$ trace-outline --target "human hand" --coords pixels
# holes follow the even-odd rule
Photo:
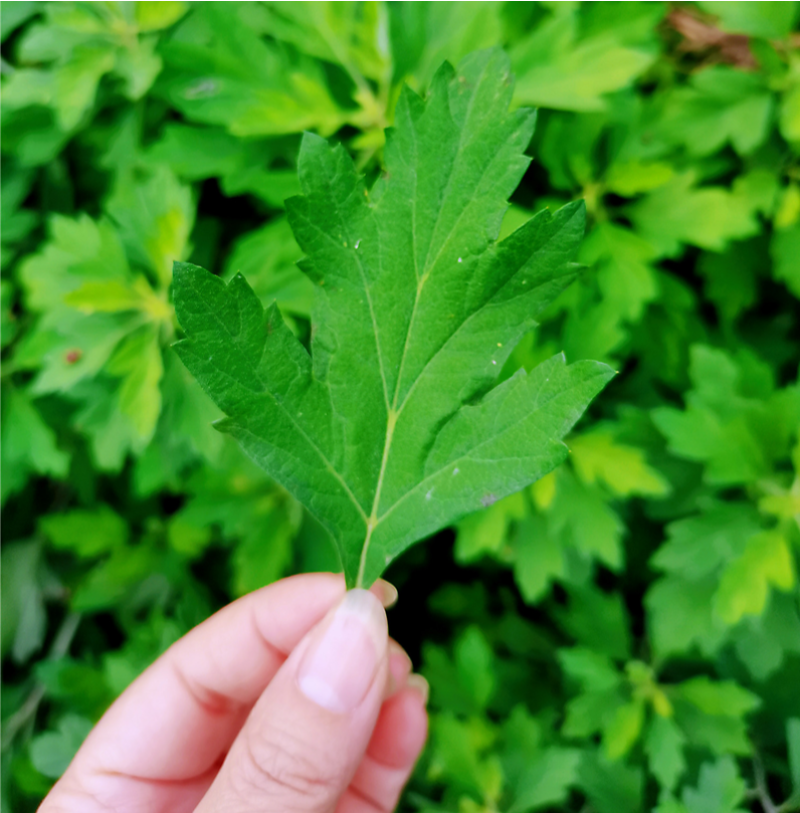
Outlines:
[[[143,813],[294,811],[301,813],[385,813],[393,809],[423,746],[427,732],[426,685],[419,676],[410,676],[411,662],[401,648],[388,638],[386,616],[381,604],[389,603],[396,591],[381,581],[369,591],[345,591],[343,578],[330,574],[308,574],[285,579],[233,602],[183,637],[149,668],[115,702],[92,731],[67,770],[44,801],[38,813],[107,813]]]

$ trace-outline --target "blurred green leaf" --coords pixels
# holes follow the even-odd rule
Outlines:
[[[46,631],[47,621],[42,592],[40,575],[41,561],[41,545],[34,540],[30,541],[7,543],[2,546],[2,591],[2,655],[4,659],[9,652],[16,663],[23,663],[42,647]]]
[[[55,432],[40,416],[27,394],[19,390],[4,386],[2,393],[2,502],[11,494],[20,491],[32,474],[47,475],[62,477],[66,475],[69,467],[69,455],[59,448]]]
[[[60,777],[70,763],[92,727],[92,722],[84,717],[72,714],[67,714],[62,717],[56,730],[37,735],[32,741],[30,747],[31,759],[34,766],[40,773],[49,778],[56,779]]]
[[[42,518],[40,525],[41,531],[57,549],[73,551],[78,556],[84,558],[93,558],[110,552],[116,548],[124,546],[128,538],[128,527],[124,520],[107,506],[103,505],[94,510],[75,510],[61,514],[50,514]]]
[[[655,715],[649,725],[645,744],[650,770],[657,779],[662,789],[672,790],[683,773],[686,767],[684,752],[686,737],[671,718]]]
[[[720,25],[724,30],[736,33],[745,33],[756,37],[777,38],[786,36],[792,29],[797,20],[800,9],[797,2],[768,2],[750,3],[728,2],[708,2],[708,0],[701,0],[698,4],[704,11],[717,17]]]
[[[734,761],[730,758],[722,758],[713,763],[704,763],[700,770],[699,782],[696,789],[686,788],[683,793],[683,800],[689,813],[744,813],[738,804],[744,800],[745,784],[739,775]]]

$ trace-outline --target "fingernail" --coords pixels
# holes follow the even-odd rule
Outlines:
[[[385,613],[378,599],[368,591],[357,589],[348,592],[336,610],[322,636],[305,655],[298,674],[298,685],[304,695],[320,706],[335,713],[346,713],[355,709],[363,700],[372,683],[387,646],[387,623]]]
[[[392,607],[396,604],[398,597],[398,591],[396,587],[388,581],[381,579],[379,579],[377,583],[380,587],[381,595],[381,601],[385,609],[388,609]]]
[[[430,689],[429,684],[425,677],[417,673],[413,673],[407,677],[406,687],[411,689],[420,694],[422,698],[423,705],[427,705]]]

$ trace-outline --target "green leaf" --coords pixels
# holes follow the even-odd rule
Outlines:
[[[131,590],[135,589],[146,577],[154,574],[159,564],[159,554],[151,547],[144,545],[117,547],[109,557],[93,567],[75,590],[71,602],[73,609],[78,612],[97,612],[119,606]]]
[[[581,648],[559,650],[558,656],[561,664],[568,675],[575,680],[579,681],[585,690],[601,691],[616,687],[621,679],[610,658],[604,654]]]
[[[49,700],[55,700],[69,705],[72,709],[93,719],[97,719],[105,710],[114,698],[101,670],[83,661],[75,660],[67,657],[56,660],[50,659],[41,660],[36,664],[35,671],[36,677],[44,685]]]
[[[299,507],[295,504],[296,511],[286,511],[283,499],[276,495],[270,500],[262,499],[255,509],[256,514],[234,551],[232,559],[233,577],[232,589],[235,596],[241,596],[276,581],[285,575],[292,561],[293,545],[301,518]]]
[[[690,155],[703,156],[716,152],[729,141],[740,155],[749,155],[764,142],[770,131],[774,106],[773,98],[761,75],[725,66],[716,66],[692,75],[689,87],[676,89],[668,98],[660,125],[662,136],[671,142],[684,146]]]
[[[756,695],[742,688],[732,681],[714,682],[706,677],[697,677],[679,684],[680,695],[708,715],[741,717],[758,707],[760,700]]]
[[[81,558],[93,558],[107,553],[114,549],[125,545],[128,538],[128,527],[126,522],[116,513],[107,506],[102,505],[94,510],[75,510],[61,514],[51,514],[42,518],[39,523],[41,531],[57,549],[71,551]]]
[[[686,769],[686,763],[683,750],[686,742],[686,737],[671,718],[655,715],[651,720],[645,742],[645,750],[647,754],[650,772],[656,777],[662,789],[672,790]]]
[[[647,464],[642,450],[622,444],[615,440],[612,434],[603,432],[594,432],[577,436],[570,441],[571,461],[581,479],[586,483],[591,485],[600,480],[617,496],[626,497],[631,495],[654,496],[662,496],[669,493],[670,487],[668,482],[655,470]]]
[[[704,11],[717,17],[719,26],[726,31],[771,39],[784,37],[790,33],[800,11],[800,5],[796,2],[765,2],[751,3],[729,2],[711,2],[707,0],[702,0],[698,4]]]
[[[62,478],[67,473],[70,459],[67,453],[58,448],[56,434],[42,418],[27,394],[5,384],[2,389],[2,492],[2,503],[11,494],[20,491],[25,485],[30,474],[49,475]]]
[[[337,541],[349,585],[371,583],[407,545],[464,515],[524,487],[559,464],[567,454],[561,438],[614,373],[599,363],[581,362],[569,366],[558,356],[491,389],[510,351],[529,328],[535,314],[576,276],[571,260],[583,231],[583,206],[572,204],[553,215],[544,211],[500,244],[494,242],[508,198],[528,163],[522,153],[530,138],[533,120],[529,111],[506,112],[511,93],[507,61],[500,51],[488,51],[464,60],[459,79],[447,65],[438,73],[426,104],[408,90],[401,95],[386,150],[388,176],[369,193],[343,149],[306,134],[298,163],[304,196],[286,202],[291,224],[307,256],[302,268],[317,285],[316,329],[309,354],[290,333],[274,305],[266,313],[241,275],[227,285],[198,267],[178,264],[175,270],[175,307],[188,338],[176,346],[181,358],[229,418],[220,427],[238,438],[249,454],[311,510]]]
[[[689,813],[745,813],[738,805],[744,800],[746,785],[739,775],[736,764],[731,757],[722,757],[714,763],[704,763],[700,769],[699,781],[696,789],[687,788],[683,791],[682,798]]]
[[[774,231],[770,247],[770,251],[773,261],[773,275],[776,280],[783,282],[786,286],[796,297],[800,299],[800,265],[797,261],[797,257],[800,252],[800,222],[788,228]]]
[[[454,646],[454,658],[461,682],[472,696],[477,708],[485,708],[489,701],[495,689],[496,678],[493,653],[485,637],[477,627],[471,626],[459,637]]]
[[[651,264],[658,254],[654,246],[632,231],[607,222],[599,224],[589,234],[581,249],[580,260],[588,264],[597,266],[597,279],[605,301],[620,318],[633,322],[640,321],[645,311],[645,307],[659,295],[659,288],[656,276]]]
[[[572,586],[568,588],[569,603],[566,609],[555,613],[559,625],[582,646],[619,660],[629,659],[631,652],[630,620],[621,593],[608,594],[591,586]]]
[[[566,572],[563,552],[559,540],[548,532],[544,519],[540,517],[531,517],[518,524],[513,543],[514,567],[514,578],[524,600],[530,604],[537,602],[544,594],[552,581],[557,578],[563,578]]]
[[[644,722],[644,703],[638,699],[617,708],[606,724],[603,731],[603,746],[606,756],[611,760],[619,759],[628,753],[640,736]]]
[[[739,624],[730,632],[737,655],[757,681],[764,681],[784,664],[785,660],[795,654],[800,653],[800,614],[791,594],[773,593],[763,614],[758,616],[745,616]]]
[[[526,513],[524,500],[521,494],[513,494],[488,508],[467,517],[458,523],[456,546],[454,554],[457,561],[463,563],[473,561],[488,553],[498,553],[506,541],[511,522],[515,519],[523,519]]]
[[[10,653],[15,663],[23,663],[39,650],[44,642],[47,626],[47,618],[40,575],[41,565],[41,544],[35,541],[5,543],[2,547],[0,575],[2,579],[0,594],[2,601],[2,656]]]
[[[800,718],[789,718],[786,723],[786,735],[788,750],[790,773],[793,789],[796,795],[800,788]]]
[[[693,580],[716,572],[719,567],[742,554],[750,538],[760,530],[759,517],[750,505],[743,503],[730,503],[720,502],[709,505],[703,513],[671,523],[667,526],[668,541],[653,555],[652,565],[660,570],[676,573]]]
[[[352,77],[360,82],[366,77],[378,81],[385,80],[390,67],[385,44],[381,42],[381,27],[385,25],[384,10],[376,4],[324,2],[310,2],[302,6],[275,2],[266,4],[267,10],[266,31],[277,39],[292,43],[297,48],[307,54],[329,62],[340,64]]]
[[[118,394],[118,407],[122,414],[128,417],[137,437],[146,442],[152,437],[161,411],[161,399],[160,384],[163,373],[163,362],[158,328],[147,326],[128,335],[118,346],[106,366],[106,372],[122,378]]]
[[[96,221],[83,214],[74,219],[58,215],[53,216],[48,224],[49,239],[36,254],[32,254],[21,263],[19,270],[20,279],[26,292],[26,303],[33,311],[49,311],[61,305],[65,296],[86,282],[115,280],[122,283],[129,277],[129,267],[120,242],[111,224],[104,220]]]
[[[310,318],[314,295],[314,287],[309,278],[298,269],[296,263],[303,257],[286,218],[276,218],[263,227],[247,233],[234,244],[225,265],[224,278],[229,281],[237,274],[243,274],[264,306],[276,301],[284,315],[288,313]]]
[[[731,191],[719,186],[697,187],[695,173],[689,171],[679,175],[626,209],[640,236],[649,241],[665,256],[672,257],[679,255],[681,244],[685,243],[716,251],[723,251],[730,241],[743,239],[759,233],[760,228],[754,212],[758,209],[742,187],[740,178]]]
[[[787,540],[779,530],[763,532],[752,537],[741,556],[726,569],[715,597],[715,611],[724,622],[735,625],[744,615],[762,615],[766,606],[771,586],[788,592],[796,583],[793,559]]]
[[[622,761],[610,761],[604,758],[600,752],[585,751],[579,769],[579,783],[596,813],[639,813],[643,809],[643,798],[644,772],[639,768],[628,766]]]
[[[576,14],[556,9],[552,17],[514,47],[511,52],[512,65],[520,77],[516,97],[523,103],[565,110],[590,111],[605,109],[604,95],[627,86],[651,64],[655,55],[653,49],[646,47],[629,47],[614,31],[613,25],[584,39],[578,39],[579,21]],[[656,3],[654,8],[644,13],[651,18],[653,26],[662,12]]]
[[[178,28],[182,35],[170,39],[162,48],[166,68],[161,90],[172,104],[190,120],[225,126],[231,134],[242,137],[284,134],[316,129],[326,135],[333,133],[348,119],[348,113],[339,106],[328,89],[323,69],[317,62],[261,37],[266,30],[264,19],[257,8],[248,3],[237,3],[221,9],[208,3],[196,8]],[[239,22],[242,15],[252,17],[245,26]]]
[[[800,141],[800,82],[797,82],[794,86],[787,91],[783,97],[780,110],[780,130],[781,134],[788,143],[795,144]]]
[[[438,68],[445,59],[456,64],[473,51],[495,46],[502,36],[502,4],[497,2],[470,3],[457,1],[445,3],[388,3],[391,45],[395,80],[407,79],[414,89],[426,89]]]
[[[162,288],[166,288],[171,280],[172,262],[187,257],[189,250],[188,238],[194,222],[195,208],[190,188],[180,183],[166,167],[159,167],[143,182],[136,182],[128,178],[122,178],[106,204],[106,210],[118,226],[120,238],[132,263],[136,264],[152,272]]]
[[[609,505],[598,487],[585,486],[576,478],[567,472],[559,471],[556,494],[548,516],[549,531],[560,538],[562,546],[567,545],[579,552],[583,558],[589,561],[596,559],[613,571],[619,571],[623,565],[624,552],[622,546],[623,525],[618,515]]]
[[[716,651],[724,636],[724,632],[715,621],[712,612],[712,600],[718,581],[713,577],[691,580],[678,576],[661,578],[648,590],[645,601],[648,612],[648,632],[655,652],[661,657],[690,650],[696,644],[707,655]]]
[[[766,261],[761,240],[732,243],[725,253],[704,252],[699,259],[697,270],[705,279],[704,291],[707,298],[714,302],[722,316],[727,320],[733,320],[757,301],[757,275],[764,266]]]
[[[518,781],[508,813],[522,813],[563,804],[568,796],[569,788],[578,781],[578,767],[580,760],[579,750],[556,747],[550,747],[532,759],[523,771]]]
[[[179,20],[188,10],[189,4],[184,2],[178,2],[174,0],[162,0],[158,3],[146,2],[135,2],[135,16],[136,26],[140,32],[149,32],[169,27]]]
[[[37,735],[31,742],[30,747],[31,760],[35,768],[43,775],[53,779],[59,778],[64,772],[93,726],[91,721],[83,717],[73,714],[66,714],[61,719],[56,730]]]
[[[39,3],[32,0],[18,0],[15,2],[9,2],[5,0],[0,7],[2,10],[0,14],[0,41],[3,41],[15,30],[38,11]]]

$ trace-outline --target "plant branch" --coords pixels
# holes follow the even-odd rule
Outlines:
[[[1,750],[5,752],[11,745],[16,736],[23,728],[34,720],[40,704],[46,695],[46,687],[41,683],[36,683],[23,704],[6,722],[3,729]],[[67,654],[78,628],[81,618],[81,613],[69,612],[60,625],[47,656],[47,660],[58,660]]]

